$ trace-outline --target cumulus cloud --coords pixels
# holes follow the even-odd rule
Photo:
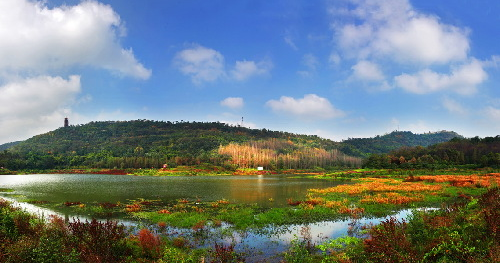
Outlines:
[[[190,76],[193,83],[199,85],[205,82],[213,82],[217,80],[229,78],[238,81],[243,81],[251,77],[269,73],[273,66],[272,62],[268,60],[264,60],[259,62],[243,60],[244,61],[236,61],[233,69],[227,72],[225,68],[225,60],[223,55],[219,52],[213,49],[201,46],[195,43],[194,47],[185,49],[177,53],[174,59],[174,63],[179,70],[184,74]]]
[[[362,60],[352,67],[354,77],[360,79],[360,80],[373,81],[380,81],[385,79],[384,75],[377,64],[374,63],[369,61]]]
[[[473,60],[469,64],[465,64],[458,67],[454,68],[450,74],[441,74],[428,69],[422,70],[414,74],[403,74],[395,77],[394,79],[397,85],[410,92],[418,94],[422,94],[446,90],[451,90],[461,94],[471,94],[475,93],[477,89],[477,85],[481,83],[487,79],[487,74],[484,70],[480,61]]]
[[[282,96],[279,100],[270,100],[265,104],[269,107],[274,111],[289,114],[304,119],[328,119],[340,117],[344,116],[346,114],[344,112],[336,108],[330,103],[328,99],[320,97],[315,94],[306,94],[303,98],[297,99],[290,97],[286,96]]]
[[[441,23],[438,17],[421,13],[414,9],[407,0],[392,0],[388,1],[352,1],[356,6],[348,13],[351,17],[361,21],[358,25],[353,23],[342,25],[336,33],[340,45],[343,49],[353,51],[352,55],[359,56],[363,58],[370,56],[389,56],[396,60],[404,63],[408,62],[431,63],[446,63],[450,61],[466,59],[469,48],[468,30]]]
[[[244,106],[244,102],[243,98],[239,97],[229,97],[220,102],[221,105],[232,109],[240,109]]]
[[[400,87],[411,93],[422,94],[445,91],[456,92],[462,94],[474,94],[477,90],[477,86],[487,79],[487,73],[483,70],[485,64],[470,56],[469,29],[443,23],[437,16],[423,13],[417,10],[406,0],[370,1],[350,0],[347,7],[330,9],[335,18],[332,23],[335,43],[343,58],[355,61],[352,67],[353,76],[362,81],[380,81],[385,80],[394,82],[394,86]],[[385,76],[377,65],[384,65]]]
[[[11,82],[5,85],[0,87],[0,117],[0,126],[2,129],[0,132],[0,138],[5,142],[26,138],[34,132],[46,132],[49,128],[53,129],[61,125],[64,115],[72,111],[68,107],[75,99],[77,95],[81,90],[80,77],[75,75],[65,79],[60,77],[40,76]]]
[[[147,80],[151,76],[151,71],[138,62],[131,49],[122,48],[118,39],[123,36],[125,31],[119,16],[113,10],[110,6],[93,1],[86,1],[74,6],[63,6],[50,9],[42,2],[22,0],[2,0],[0,4],[0,40],[0,69],[6,71],[27,71],[44,72],[49,69],[59,69],[70,66],[79,65],[91,66],[108,70],[124,75]]]
[[[195,47],[182,50],[176,56],[175,63],[183,74],[191,76],[193,83],[200,84],[203,82],[211,82],[225,76],[224,61],[222,54],[215,50],[197,45]]]
[[[240,81],[245,80],[253,76],[262,75],[269,73],[273,66],[270,61],[262,61],[257,63],[254,61],[249,61],[243,60],[245,61],[237,61],[234,68],[231,72],[231,76],[236,80]]]
[[[146,68],[136,59],[132,49],[121,47],[120,39],[125,36],[126,30],[119,16],[111,7],[92,0],[84,1],[74,6],[64,5],[52,8],[47,7],[46,1],[28,0],[1,0],[0,5],[0,93],[0,127],[0,143],[21,139],[62,126],[62,119],[68,115],[75,117],[81,115],[72,112],[71,106],[91,100],[91,94],[78,99],[78,95],[82,90],[80,81],[81,75],[75,74],[65,77],[60,75],[79,70],[83,67],[106,70],[118,75],[147,80],[151,75],[151,70]]]

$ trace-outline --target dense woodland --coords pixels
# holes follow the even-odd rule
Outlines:
[[[500,137],[482,139],[478,138],[466,139],[454,132],[444,131],[433,133],[420,134],[404,131],[395,131],[385,135],[372,138],[355,138],[337,142],[312,135],[302,135],[286,132],[263,129],[253,129],[216,122],[171,122],[144,120],[133,121],[116,121],[94,122],[82,125],[64,127],[36,136],[24,141],[0,145],[0,166],[11,170],[30,169],[97,168],[155,168],[205,164],[223,166],[229,169],[263,167],[268,170],[329,168],[342,167],[360,167],[364,161],[364,166],[377,168],[400,167],[427,167],[460,165],[471,164],[475,166],[500,166]]]
[[[397,149],[405,147],[421,146],[425,147],[439,143],[446,142],[454,138],[461,138],[461,136],[455,132],[442,130],[444,131],[420,134],[415,134],[409,131],[394,131],[385,135],[373,137],[374,138],[350,138],[342,142],[341,151],[348,155],[363,157],[368,157],[372,154],[385,154]]]
[[[476,137],[467,139],[465,138],[455,138],[447,142],[437,144],[426,147],[417,146],[415,147],[404,147],[386,154],[373,154],[365,161],[365,166],[375,168],[424,168],[451,167],[463,165],[467,165],[473,167],[500,167],[500,136],[488,137],[482,138]]]
[[[361,159],[344,155],[338,150],[339,143],[320,137],[259,129],[252,129],[215,122],[170,122],[143,120],[134,121],[102,122],[93,122],[83,125],[64,127],[34,137],[19,143],[0,154],[0,166],[13,170],[24,169],[38,169],[87,167],[98,168],[160,168],[165,164],[170,167],[182,165],[195,165],[205,163],[222,166],[243,168],[263,166],[267,169],[305,169],[320,166],[360,166]]]

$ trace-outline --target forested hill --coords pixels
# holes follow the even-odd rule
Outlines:
[[[0,153],[0,166],[12,169],[34,169],[80,167],[101,168],[136,168],[168,166],[192,165],[205,163],[242,168],[253,168],[262,166],[272,169],[304,169],[320,167],[325,168],[339,166],[359,166],[362,162],[361,157],[367,157],[372,153],[387,153],[401,147],[426,146],[447,141],[460,136],[454,132],[443,131],[425,134],[414,134],[410,132],[393,132],[389,134],[372,138],[349,139],[342,142],[337,142],[312,135],[304,135],[264,129],[253,129],[216,122],[172,122],[144,120],[114,121],[92,122],[82,125],[63,127],[12,145],[7,150]]]
[[[205,163],[242,168],[253,168],[260,166],[272,169],[303,169],[319,167],[345,166],[357,166],[361,164],[361,159],[345,155],[338,150],[340,143],[315,136],[233,126],[217,122],[172,122],[141,120],[119,121],[93,122],[83,125],[62,127],[50,132],[33,137],[14,146],[0,154],[0,166],[12,169],[87,167],[98,168],[136,168],[168,166],[193,165]]]
[[[152,155],[163,154],[174,156],[197,155],[231,143],[243,143],[252,140],[264,140],[272,138],[289,140],[297,144],[327,149],[328,150],[338,148],[338,143],[327,139],[323,139],[317,136],[302,135],[285,132],[280,132],[263,129],[252,129],[236,126],[232,126],[218,122],[180,122],[140,120],[132,121],[112,121],[92,122],[82,125],[62,127],[50,132],[35,136],[12,147],[10,151],[26,154],[30,152],[43,154],[47,153],[84,155],[108,150],[114,156],[134,156],[146,154]]]
[[[379,154],[388,153],[402,147],[408,147],[421,146],[425,147],[439,143],[446,142],[454,138],[462,138],[462,136],[453,131],[444,131],[420,134],[415,134],[409,131],[396,131],[382,136],[378,136],[371,138],[351,138],[343,141],[340,150],[346,154],[349,155],[361,157],[367,157],[371,154]]]

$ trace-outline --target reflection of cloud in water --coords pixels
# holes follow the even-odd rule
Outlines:
[[[348,234],[350,224],[359,227],[379,224],[381,222],[392,216],[400,220],[408,217],[412,213],[411,209],[407,209],[390,216],[378,218],[365,218],[357,219],[354,223],[354,220],[323,221],[309,224],[293,225],[286,227],[286,232],[282,232],[272,236],[281,243],[288,245],[291,240],[297,238],[301,239],[305,230],[310,237],[313,243],[319,244],[328,239],[334,239]]]

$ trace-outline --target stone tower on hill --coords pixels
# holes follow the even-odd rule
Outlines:
[[[67,117],[64,119],[64,127],[68,127],[69,125],[69,121]]]

